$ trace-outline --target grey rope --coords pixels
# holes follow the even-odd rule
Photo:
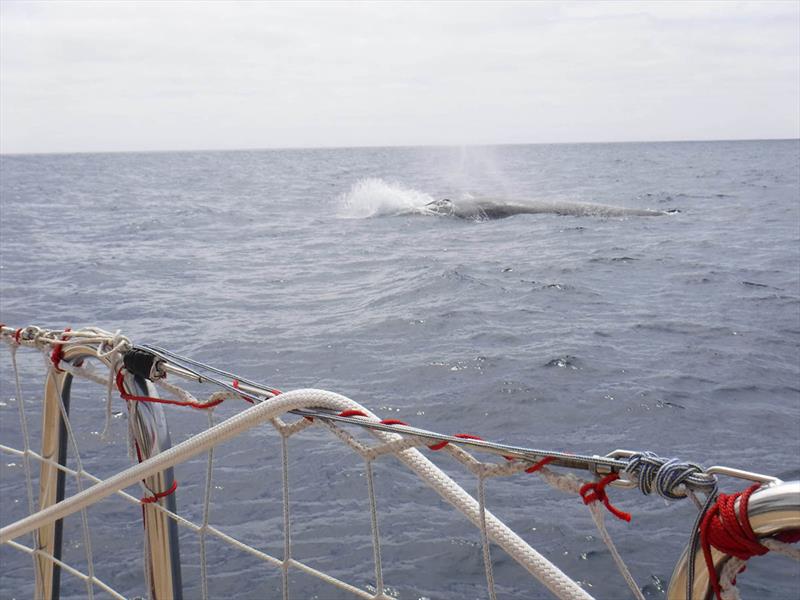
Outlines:
[[[687,600],[692,600],[695,572],[695,558],[699,542],[699,530],[703,517],[717,498],[718,488],[716,476],[704,472],[703,468],[695,463],[683,462],[675,458],[668,459],[661,457],[650,451],[632,454],[628,460],[628,466],[624,469],[624,473],[636,480],[641,493],[648,495],[654,491],[664,498],[676,500],[690,496],[696,501],[693,491],[701,491],[706,494],[706,500],[695,519],[690,539],[687,567],[687,585],[686,596]]]
[[[703,506],[696,518],[693,526],[690,541],[687,560],[687,583],[686,596],[687,600],[693,600],[693,595],[695,572],[695,559],[700,539],[699,530],[704,517],[716,500],[718,494],[716,486],[711,494],[709,493]]]
[[[715,476],[704,472],[703,468],[695,463],[683,462],[676,458],[669,459],[661,457],[650,451],[646,451],[631,455],[623,472],[630,476],[638,482],[638,487],[643,494],[648,495],[654,491],[664,498],[676,500],[687,497],[686,487],[701,491],[707,494],[715,492],[717,487],[717,481]]]

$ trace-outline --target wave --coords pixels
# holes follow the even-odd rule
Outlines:
[[[368,218],[380,216],[391,216],[411,214],[431,214],[427,205],[435,200],[431,195],[411,188],[406,187],[399,183],[388,182],[380,178],[365,178],[359,180],[351,186],[350,190],[338,197],[339,211],[339,216],[346,218]]]

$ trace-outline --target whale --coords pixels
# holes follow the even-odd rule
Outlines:
[[[511,200],[487,198],[473,198],[453,200],[445,198],[433,201],[425,205],[423,212],[427,214],[454,217],[473,220],[489,220],[500,219],[520,214],[552,214],[566,216],[627,217],[648,217],[665,215],[669,212],[638,208],[631,208],[589,203],[562,201]]]

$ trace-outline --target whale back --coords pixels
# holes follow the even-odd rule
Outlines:
[[[452,216],[465,219],[482,220],[500,219],[519,214],[553,214],[567,216],[624,217],[629,216],[659,216],[667,213],[647,209],[610,206],[600,204],[560,201],[518,200],[508,200],[497,198],[468,198],[464,199],[452,200],[447,199],[434,201],[427,206],[433,214]]]

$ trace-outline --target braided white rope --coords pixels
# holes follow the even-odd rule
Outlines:
[[[732,556],[724,565],[720,571],[719,576],[719,582],[721,590],[721,596],[722,600],[741,600],[741,596],[739,591],[734,582],[737,576],[745,566],[746,561],[740,559]]]
[[[603,541],[609,550],[620,573],[625,580],[636,600],[645,600],[641,590],[621,556],[609,533],[605,524],[605,514],[603,508],[597,503],[589,503],[588,507],[593,520]],[[587,482],[576,477],[571,473],[557,473],[546,467],[542,467],[538,472],[545,481],[552,487],[560,491],[571,494],[579,494],[581,487]]]

